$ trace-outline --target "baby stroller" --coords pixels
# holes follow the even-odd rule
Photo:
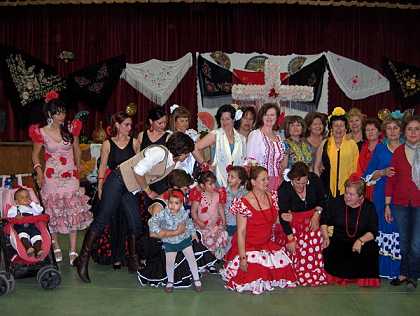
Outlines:
[[[15,287],[15,279],[36,276],[38,284],[44,289],[53,289],[58,287],[61,282],[61,276],[54,255],[52,247],[52,240],[48,228],[49,216],[45,214],[34,216],[30,216],[19,218],[7,218],[8,211],[14,202],[14,192],[18,189],[3,189],[1,193],[3,202],[3,207],[0,212],[0,296],[4,295],[13,291]],[[28,256],[25,248],[17,233],[14,229],[14,225],[19,224],[30,224],[34,224],[41,234],[43,255],[38,258]],[[24,188],[29,190],[32,201],[40,203],[33,189],[29,188]]]

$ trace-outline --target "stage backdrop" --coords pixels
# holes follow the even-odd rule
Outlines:
[[[190,52],[206,52],[219,50],[227,52],[239,52],[248,53],[256,51],[274,55],[286,55],[296,51],[302,54],[314,54],[328,50],[361,62],[380,71],[383,57],[413,65],[420,65],[418,33],[418,11],[390,9],[266,5],[176,4],[115,4],[111,5],[84,5],[9,7],[2,7],[0,11],[0,43],[18,48],[55,67],[63,77],[72,72],[108,58],[125,54],[128,63],[139,63],[154,58],[162,60],[175,60]],[[88,124],[88,131],[93,130],[95,121],[103,120],[115,111],[123,109],[130,102],[138,103],[137,128],[142,128],[144,115],[153,104],[121,80],[112,95],[104,111],[95,110],[95,104],[76,104],[72,112],[87,108],[91,113]],[[362,100],[350,101],[335,84],[333,80],[329,80],[329,106],[359,107],[372,116],[382,107],[394,108],[397,102],[390,92],[385,93]],[[0,81],[0,111],[6,121],[6,129],[0,134],[1,140],[23,140],[28,139],[26,130],[17,130],[11,104],[3,85]],[[168,101],[168,105],[175,103],[183,105],[195,112],[197,106],[196,99],[195,70],[193,66]],[[66,63],[56,58],[64,50],[75,52],[75,61]]]

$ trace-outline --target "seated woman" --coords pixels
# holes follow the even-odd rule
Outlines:
[[[286,245],[286,247],[291,254],[292,264],[296,274],[299,286],[317,286],[327,284],[327,278],[323,267],[322,250],[322,240],[319,222],[321,213],[326,206],[326,197],[319,177],[315,174],[309,171],[309,167],[303,162],[296,162],[287,175],[289,181],[284,181],[278,191],[278,203],[281,215],[280,223],[282,227],[276,230],[276,240],[281,246]]]
[[[345,191],[344,196],[340,196],[331,200],[326,209],[321,216],[321,229],[323,238],[324,248],[323,254],[324,258],[325,268],[329,282],[340,284],[355,283],[360,286],[373,287],[380,287],[379,272],[379,249],[376,243],[375,238],[378,232],[378,219],[373,203],[364,199],[365,191],[365,184],[361,179],[356,176],[351,176],[345,183]],[[333,226],[332,231],[331,238],[328,233],[328,226]]]
[[[157,287],[162,286],[166,286],[168,280],[166,272],[165,252],[162,246],[162,240],[153,237],[149,237],[146,233],[141,239],[140,245],[142,258],[145,260],[145,267],[137,272],[137,275],[140,285],[148,285]],[[179,252],[176,257],[173,281],[173,288],[182,288],[191,286],[193,278],[186,259],[183,253]],[[216,259],[206,247],[198,240],[193,240],[192,245],[199,272],[204,272],[208,267],[212,267],[215,263]],[[170,188],[179,189],[185,193],[183,194],[188,194],[189,187],[193,182],[191,177],[183,170],[175,169],[168,176],[168,184]],[[156,215],[162,211],[167,205],[168,194],[164,194],[153,200],[148,210],[151,216]],[[172,234],[182,233],[185,229],[185,225],[179,225],[177,230]],[[197,232],[198,238],[202,237]]]
[[[277,192],[268,192],[269,177],[267,170],[263,166],[251,167],[250,178],[247,184],[248,194],[241,198],[235,200],[231,208],[231,212],[237,215],[237,231],[232,238],[232,246],[225,257],[226,263],[220,273],[226,283],[224,287],[239,292],[250,291],[254,294],[260,294],[266,291],[270,291],[277,287],[283,288],[288,287],[294,287],[296,279],[290,259],[280,246],[271,240],[273,227],[278,218]]]

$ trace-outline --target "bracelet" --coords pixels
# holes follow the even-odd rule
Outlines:
[[[36,169],[36,168],[40,167],[41,169],[41,164],[40,163],[36,163],[33,167],[34,172]]]
[[[96,179],[100,180],[104,180],[104,177],[99,177]]]
[[[361,242],[361,245],[363,246],[365,242],[360,238],[357,239]]]
[[[288,239],[287,245],[288,244],[296,241],[296,239],[294,236],[292,239]]]

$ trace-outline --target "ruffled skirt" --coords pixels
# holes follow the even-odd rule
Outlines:
[[[90,206],[88,203],[89,198],[86,195],[79,191],[71,193],[58,194],[60,193],[47,194],[41,193],[45,211],[50,217],[49,228],[51,233],[68,234],[72,232],[85,229],[89,226],[93,219],[90,211]]]
[[[260,294],[266,291],[271,291],[275,288],[295,287],[296,276],[291,265],[291,261],[283,250],[255,250],[246,252],[248,265],[246,273],[240,269],[240,260],[238,254],[231,260],[225,263],[224,267],[221,271],[221,276],[226,283],[224,287],[239,292],[249,291],[255,294]]]

